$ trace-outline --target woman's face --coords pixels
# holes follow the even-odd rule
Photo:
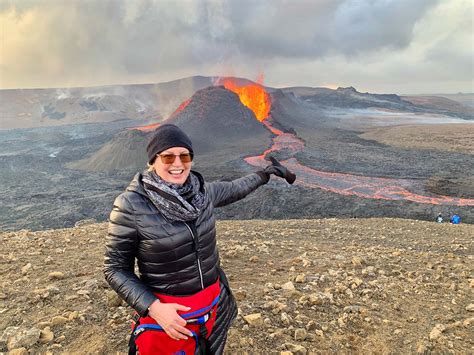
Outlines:
[[[182,147],[172,147],[158,154],[153,164],[153,167],[155,171],[163,180],[167,182],[181,185],[184,184],[190,173],[192,162],[184,163],[181,161],[180,154],[189,154],[189,149]],[[169,159],[171,155],[175,155],[173,163],[164,163],[162,157]]]

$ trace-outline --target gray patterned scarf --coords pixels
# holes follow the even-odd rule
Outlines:
[[[168,219],[172,221],[182,221],[186,222],[194,220],[200,215],[204,202],[204,195],[200,188],[201,184],[199,179],[192,171],[184,184],[180,185],[167,182],[162,179],[153,171],[144,171],[142,180],[144,184],[144,188],[147,194],[160,213]]]

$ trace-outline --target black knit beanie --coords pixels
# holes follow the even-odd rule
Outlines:
[[[147,146],[148,162],[152,165],[156,157],[156,155],[169,148],[176,147],[183,147],[188,149],[193,154],[192,143],[190,139],[180,128],[175,125],[171,124],[165,124],[158,127],[154,132],[152,137]]]

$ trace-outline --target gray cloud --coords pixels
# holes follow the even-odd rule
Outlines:
[[[460,77],[460,65],[465,71],[473,53],[462,49],[462,45],[452,48],[450,36],[444,39],[455,52],[444,52],[443,41],[424,48],[421,54],[412,48],[424,19],[441,5],[459,7],[462,2],[468,13],[472,6],[471,1],[455,0],[441,2],[436,0],[315,0],[311,1],[259,0],[198,1],[116,0],[26,1],[0,1],[0,19],[4,25],[0,63],[1,87],[64,86],[170,80],[183,75],[205,74],[256,75],[258,70],[266,71],[269,84],[283,82],[293,86],[301,78],[300,86],[322,84],[314,73],[301,73],[292,77],[287,73],[280,73],[274,68],[292,68],[310,70],[311,61],[324,70],[322,63],[329,64],[326,59],[333,58],[348,71],[347,77],[356,77],[377,54],[408,56],[397,62],[401,65],[420,65],[420,58],[439,63],[435,67],[452,63],[451,76]],[[383,75],[384,66],[376,65],[372,76]],[[325,70],[334,73],[334,81],[343,82],[337,70]],[[397,61],[382,58],[391,69]],[[443,19],[433,24],[442,29]],[[472,39],[472,35],[467,35],[464,40]],[[304,82],[311,77],[314,82]],[[464,24],[470,20],[464,17]]]
[[[426,12],[430,8],[436,5],[436,1],[429,0],[411,1],[407,0],[387,1],[298,1],[289,3],[281,0],[271,2],[275,5],[269,12],[268,7],[259,7],[256,12],[249,6],[243,6],[239,3],[234,3],[234,8],[231,15],[233,28],[239,28],[239,35],[234,40],[238,43],[240,50],[251,57],[255,55],[270,57],[316,57],[337,53],[345,55],[352,55],[380,49],[386,47],[401,48],[407,46],[412,38],[414,25]],[[246,5],[253,1],[244,1]]]

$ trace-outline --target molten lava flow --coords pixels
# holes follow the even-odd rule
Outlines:
[[[153,123],[155,124],[150,124],[145,126],[141,126],[129,128],[126,130],[137,130],[142,131],[144,132],[153,130],[157,128],[160,124],[161,123]]]
[[[172,116],[173,116],[184,110],[188,105],[191,101],[191,99],[186,99],[188,100],[183,101],[173,113]]]
[[[317,188],[343,195],[351,195],[363,198],[369,198],[387,200],[404,200],[427,204],[443,205],[474,206],[474,199],[459,198],[444,196],[427,196],[414,193],[408,189],[424,190],[423,185],[418,181],[406,179],[395,179],[364,176],[341,173],[333,173],[316,170],[300,164],[294,157],[281,162],[297,175],[297,179],[295,184],[310,188]],[[261,155],[257,156],[251,156],[244,159],[250,165],[263,168],[270,163],[265,159],[268,154],[274,152],[284,152],[291,157],[304,150],[304,142],[294,134],[282,132],[271,126],[269,122],[265,120],[264,125],[277,136],[273,138],[273,145]]]
[[[234,78],[223,78],[222,83],[226,89],[230,90],[238,95],[242,104],[252,110],[259,121],[262,121],[268,117],[270,110],[271,106],[271,102],[269,94],[265,91],[264,87],[260,84],[253,84],[239,85]],[[263,81],[263,77],[258,79]]]

